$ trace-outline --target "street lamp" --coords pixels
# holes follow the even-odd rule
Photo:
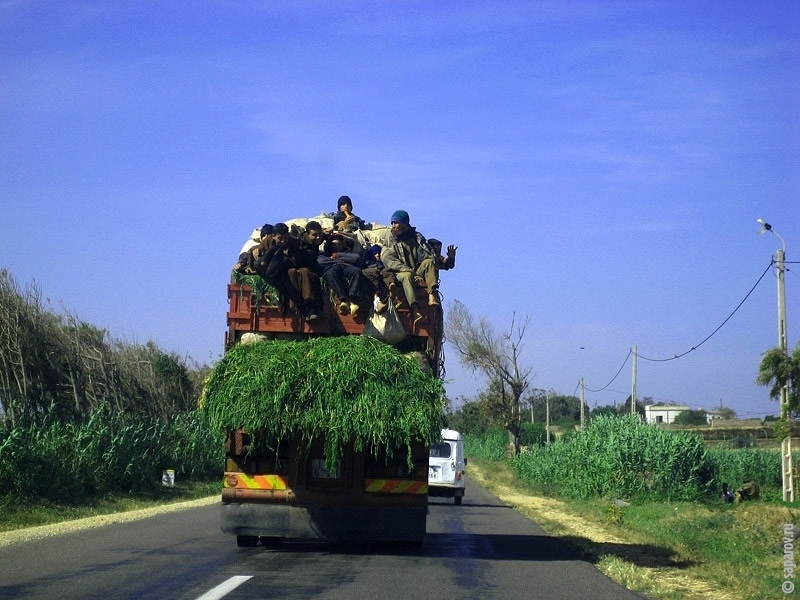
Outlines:
[[[784,239],[776,232],[772,228],[770,224],[760,218],[756,221],[762,226],[758,234],[769,232],[773,234],[780,240],[782,247],[776,251],[775,257],[777,276],[778,310],[778,331],[779,347],[784,353],[788,352],[785,299],[785,253],[786,245]],[[794,498],[791,446],[791,427],[787,436],[783,439],[781,448],[782,458],[782,471],[783,501],[792,502]],[[788,391],[788,380],[780,389],[780,410],[781,418],[788,420],[789,416]]]

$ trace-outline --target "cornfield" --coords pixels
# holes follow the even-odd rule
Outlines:
[[[780,454],[777,450],[759,449],[706,448],[699,437],[691,433],[670,431],[642,423],[637,417],[595,417],[583,431],[563,441],[557,441],[547,446],[536,446],[508,461],[515,476],[535,490],[552,496],[583,499],[603,498],[689,500],[716,499],[723,481],[735,489],[743,482],[751,479],[757,482],[766,497],[777,494],[781,488]],[[504,431],[495,431],[483,436],[466,436],[465,447],[468,455],[494,460],[503,460],[508,435]]]

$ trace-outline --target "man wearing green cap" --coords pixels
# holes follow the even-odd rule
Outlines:
[[[410,219],[408,213],[403,210],[397,210],[391,216],[391,235],[381,253],[381,259],[387,271],[395,273],[403,288],[406,299],[413,313],[418,306],[416,299],[415,284],[416,279],[424,281],[429,294],[428,301],[429,306],[439,305],[438,292],[438,270],[436,262],[437,257],[422,234],[410,225]]]

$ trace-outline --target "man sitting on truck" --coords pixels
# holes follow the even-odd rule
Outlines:
[[[434,306],[439,304],[438,293],[438,258],[428,244],[425,238],[410,225],[409,214],[403,210],[397,210],[391,216],[391,233],[381,253],[381,258],[386,270],[395,274],[404,291],[405,297],[413,314],[418,306],[416,299],[415,282],[419,280],[424,281],[428,292],[428,306]]]
[[[442,251],[443,243],[437,239],[431,238],[427,240],[436,258],[439,270],[449,270],[454,268],[455,266],[456,253],[458,248],[454,245],[448,245],[446,255],[442,255]]]
[[[245,274],[256,274],[255,263],[260,256],[266,253],[269,248],[273,245],[273,238],[272,234],[273,226],[270,224],[266,224],[260,229],[259,240],[257,243],[253,238],[246,243],[241,252],[237,262],[233,268],[234,271]]]
[[[337,211],[333,217],[333,223],[335,231],[344,232],[353,232],[359,230],[364,230],[372,228],[362,219],[353,213],[353,206],[352,201],[348,196],[344,195],[337,200]]]
[[[320,275],[315,253],[309,247],[310,242],[303,243],[297,238],[290,236],[288,226],[284,223],[278,223],[273,226],[273,246],[256,261],[256,271],[279,292],[279,304],[282,314],[286,315],[288,311],[296,309],[309,322],[318,319],[322,309],[321,296]],[[319,240],[321,241],[321,227]]]
[[[341,315],[350,314],[354,315],[360,310],[358,294],[362,275],[362,268],[367,265],[361,253],[353,251],[353,244],[340,233],[336,232],[332,234],[324,246],[323,252],[319,254],[317,260],[322,270],[322,277],[339,300],[338,310]]]

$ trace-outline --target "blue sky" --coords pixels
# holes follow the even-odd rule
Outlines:
[[[444,302],[457,300],[504,331],[515,316],[530,318],[522,359],[533,371],[532,386],[572,395],[584,377],[589,407],[623,402],[631,390],[630,348],[638,348],[637,396],[709,409],[724,405],[745,417],[777,413],[777,404],[754,381],[762,352],[777,345],[777,293],[771,270],[751,292],[782,242],[774,235],[758,236],[757,217],[769,221],[786,242],[788,260],[800,255],[800,5],[793,1],[543,2],[229,2],[202,0],[186,3],[0,0],[0,260],[22,286],[35,282],[58,312],[62,307],[128,341],[155,341],[164,348],[209,364],[222,354],[229,269],[254,226],[334,210],[337,197],[347,193],[364,219],[386,223],[394,209],[406,209],[421,233],[459,246],[457,269],[442,274]],[[460,366],[455,350],[447,347],[448,395],[471,398],[486,383]],[[789,264],[786,281],[789,346],[796,346],[800,329],[800,263]],[[697,346],[729,317],[722,329]]]

